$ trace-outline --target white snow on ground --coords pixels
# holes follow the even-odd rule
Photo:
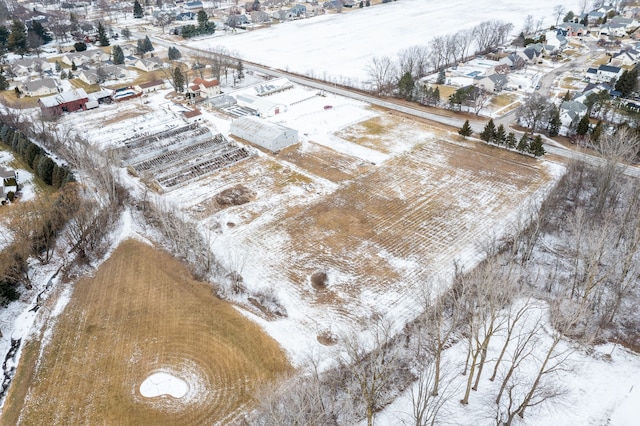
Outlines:
[[[395,58],[399,51],[410,46],[427,44],[434,36],[448,34],[473,27],[483,21],[497,19],[514,23],[514,33],[519,33],[527,15],[532,14],[535,21],[542,18],[547,26],[554,24],[553,8],[560,3],[556,0],[525,1],[519,0],[505,0],[498,2],[455,0],[443,2],[419,0],[404,0],[338,14],[328,14],[311,18],[287,22],[269,27],[225,37],[218,37],[184,43],[197,48],[211,48],[222,46],[232,51],[238,51],[246,60],[335,82],[362,82],[367,80],[366,66],[373,56],[387,56]],[[577,0],[561,3],[569,10],[578,11]]]
[[[177,398],[181,398],[187,394],[189,387],[185,381],[167,373],[161,372],[151,374],[148,378],[144,380],[140,387],[140,393],[145,397],[150,398],[167,395]]]
[[[549,404],[527,408],[524,419],[527,425],[552,426],[599,425],[624,426],[637,425],[640,403],[640,361],[637,355],[617,345],[611,344],[597,346],[588,352],[573,346],[569,340],[562,340],[556,352],[569,355],[559,370],[544,377],[543,382],[548,379],[564,389],[564,393]],[[467,342],[464,338],[445,351],[443,358],[443,372],[446,381],[452,379],[449,389],[454,389],[443,408],[437,424],[443,423],[470,426],[484,426],[495,425],[495,400],[504,373],[499,370],[495,381],[489,381],[496,360],[504,342],[504,335],[498,333],[491,341],[486,365],[477,391],[471,391],[468,406],[460,404],[468,376],[460,375],[466,358]],[[419,387],[415,384],[375,416],[377,425],[403,425],[412,423],[412,391],[417,395]],[[531,378],[522,380],[530,385],[551,342],[548,323],[542,333],[538,333],[534,345],[535,349],[529,361],[525,361],[519,370]],[[536,308],[533,315],[529,317],[529,325],[539,317],[544,318],[544,311]],[[503,358],[502,368],[508,368],[513,342]],[[546,366],[553,365],[553,361]]]

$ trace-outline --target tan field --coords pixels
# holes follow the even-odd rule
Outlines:
[[[251,396],[256,386],[288,371],[290,367],[280,347],[255,324],[244,317],[230,304],[214,297],[210,286],[192,280],[184,267],[169,255],[140,242],[130,240],[122,243],[92,278],[81,279],[75,286],[70,302],[57,320],[50,320],[44,329],[52,329],[48,344],[42,346],[36,338],[25,346],[17,374],[5,404],[1,421],[2,425],[177,425],[228,424],[239,415],[240,409],[251,403]],[[145,399],[138,388],[148,376],[156,372],[166,372],[188,383],[190,389],[181,399],[166,395]]]

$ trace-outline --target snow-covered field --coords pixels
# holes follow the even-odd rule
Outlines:
[[[519,33],[527,15],[532,14],[535,22],[543,18],[545,25],[555,24],[556,19],[553,15],[553,8],[560,3],[556,0],[543,0],[532,2],[517,0],[505,0],[496,2],[457,0],[444,2],[420,0],[402,0],[341,14],[328,14],[307,19],[292,21],[266,28],[186,43],[197,48],[211,48],[222,46],[232,51],[238,51],[244,59],[285,70],[341,83],[367,81],[366,64],[375,56],[388,56],[394,58],[400,50],[416,45],[426,45],[434,36],[448,34],[473,27],[483,21],[497,19],[513,23],[515,32]],[[562,2],[567,9],[579,13],[577,1]]]
[[[377,141],[357,124],[370,119],[383,120],[384,115],[365,104],[336,96],[314,97],[312,91],[309,98],[270,120],[299,130],[301,143],[290,157],[260,153],[251,163],[192,183],[163,197],[197,219],[203,230],[218,231],[212,245],[217,257],[230,269],[238,269],[250,291],[272,289],[289,313],[287,318],[269,321],[246,312],[279,342],[297,367],[314,355],[335,356],[334,349],[318,343],[318,333],[339,334],[374,312],[385,316],[399,328],[419,311],[413,289],[432,274],[449,275],[455,259],[469,267],[479,260],[483,241],[500,236],[530,200],[540,198],[563,170],[556,164],[544,161],[530,170],[519,164],[507,173],[487,169],[467,171],[457,161],[486,162],[487,157],[474,157],[472,144],[441,142],[433,131],[406,121]],[[428,43],[430,37],[472,27],[485,19],[499,19],[513,22],[517,32],[527,13],[553,24],[552,11],[558,0],[526,2],[511,0],[494,3],[457,0],[444,3],[419,0],[405,0],[338,15],[333,14],[281,24],[270,28],[197,41],[197,47],[221,45],[240,52],[245,59],[284,69],[340,82],[366,80],[365,66],[373,55],[393,56],[404,47]],[[571,391],[555,412],[541,412],[527,419],[528,424],[544,426],[553,424],[628,425],[637,410],[640,394],[633,384],[640,384],[640,359],[618,347],[598,347],[593,355],[576,352],[570,360],[574,371],[563,379]],[[162,125],[168,115],[177,115],[176,106],[164,98],[166,91],[148,97],[149,104],[136,101],[63,116],[59,126],[89,129],[84,135],[105,149],[113,145],[116,131],[105,131],[102,123],[145,110],[144,126]],[[431,193],[438,193],[440,202],[450,196],[436,227],[432,217],[395,215],[379,218],[367,203],[390,199],[399,204],[430,200]],[[238,182],[239,176],[258,193],[254,203],[201,214],[215,195]],[[452,399],[452,424],[492,424],[478,399],[465,408]],[[345,177],[334,180],[306,168],[300,157],[319,158],[331,152]],[[403,424],[412,408],[406,394],[377,416],[377,424]],[[307,275],[319,266],[326,268],[333,298],[328,302],[312,291]],[[151,394],[172,394],[180,383],[164,377],[152,381]],[[227,135],[230,121],[205,110],[202,114],[216,130]],[[331,212],[343,213],[349,201],[361,215],[343,225]],[[372,264],[391,275],[365,280]],[[528,187],[517,180],[522,172],[538,179]],[[359,198],[359,189],[376,188],[375,196]],[[352,233],[373,231],[360,241],[352,242]],[[326,223],[304,222],[319,212]],[[362,169],[376,182],[356,179]],[[425,203],[420,212],[431,212],[436,206]],[[464,352],[464,347],[453,347],[453,358]],[[305,88],[295,87],[296,99],[301,99]],[[568,2],[567,9],[576,8],[578,2]],[[339,242],[334,246],[324,242],[333,238]],[[286,103],[287,92],[282,93],[279,100]],[[353,135],[363,131],[363,141]],[[508,184],[509,198],[503,198]]]

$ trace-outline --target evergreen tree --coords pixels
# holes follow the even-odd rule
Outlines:
[[[112,47],[112,51],[113,63],[117,65],[124,64],[124,59],[125,59],[123,51],[120,46],[116,45]]]
[[[529,144],[529,135],[525,132],[519,141],[516,147],[516,150],[520,152],[528,152]]]
[[[545,154],[545,152],[542,139],[540,135],[537,135],[534,139],[530,144],[528,149],[530,153],[536,157],[539,157]]]
[[[206,30],[208,21],[208,17],[207,13],[203,10],[201,10],[197,12],[197,20],[199,29],[202,31]]]
[[[7,45],[10,34],[10,31],[4,25],[0,25],[0,55],[5,55],[7,51]]]
[[[144,47],[144,43],[142,39],[139,39],[137,40],[136,53],[142,57],[144,56],[145,51]]]
[[[446,76],[445,71],[444,69],[441,69],[438,74],[437,81],[436,79],[436,84],[441,84],[439,85],[445,84],[446,80]]]
[[[615,85],[615,89],[621,93],[624,98],[628,96],[637,89],[638,71],[636,67],[631,70],[625,70],[618,80]]]
[[[130,40],[131,34],[131,32],[129,28],[124,28],[121,33],[122,33],[122,35],[126,40]]]
[[[52,38],[43,26],[39,21],[32,21],[31,28],[27,31],[33,33],[40,37],[42,40],[44,45],[45,44],[49,42],[52,41]]]
[[[72,71],[76,71],[77,70],[77,66],[73,60],[72,62],[71,69]]]
[[[459,129],[458,133],[464,137],[465,138],[471,135],[472,133],[472,129],[470,125],[468,118],[464,123],[462,127]]]
[[[177,60],[181,58],[181,54],[179,50],[175,47],[169,47],[168,52],[168,59],[171,61]]]
[[[62,68],[59,62],[57,61],[55,61],[55,70],[56,72],[60,72],[62,69]]]
[[[87,47],[87,45],[83,42],[78,42],[74,43],[74,48],[77,52],[86,51]]]
[[[436,87],[432,92],[431,98],[432,102],[429,104],[433,105],[436,105],[440,103],[440,92],[438,87]]]
[[[483,130],[480,135],[480,138],[485,141],[488,142],[492,141],[495,137],[496,131],[495,123],[494,125],[493,119],[490,119],[488,123],[485,126]]]
[[[243,80],[245,76],[244,75],[244,69],[242,61],[238,60],[236,67],[237,79],[239,81]]]
[[[9,84],[3,74],[0,74],[0,90],[7,90],[9,86]]]
[[[550,119],[548,129],[548,133],[550,137],[554,137],[558,135],[561,127],[562,123],[559,110],[554,104],[550,114]]]
[[[98,24],[98,40],[100,44],[100,46],[109,46],[110,44],[109,40],[107,36],[106,31],[104,27],[100,21]]]
[[[183,75],[179,67],[175,67],[173,74],[173,79],[174,85],[176,92],[181,93],[184,91],[185,80]]]
[[[505,140],[505,145],[506,147],[512,149],[516,147],[517,141],[514,133],[510,131]]]
[[[7,42],[7,46],[9,50],[14,52],[22,57],[24,56],[28,49],[27,42],[26,30],[24,24],[19,20],[15,19],[12,21],[11,30]]]
[[[571,94],[570,90],[567,90],[567,91],[564,96],[563,99],[563,101],[570,101],[571,99]]]
[[[602,134],[602,130],[603,126],[602,125],[602,121],[598,121],[596,125],[593,129],[590,136],[591,140],[593,143],[597,143],[599,140]]]
[[[589,131],[590,127],[590,123],[588,114],[585,114],[581,119],[578,124],[576,130],[576,134],[579,136],[584,137]]]
[[[133,12],[134,18],[142,18],[144,14],[144,13],[143,9],[138,0],[136,0],[134,1]]]
[[[145,36],[145,40],[144,38],[143,43],[144,52],[151,52],[155,49],[154,48],[148,36]]]
[[[500,124],[497,129],[494,135],[493,141],[498,145],[500,145],[504,143],[506,139],[506,132],[504,126]]]
[[[406,71],[401,78],[398,84],[398,90],[400,97],[410,101],[413,97],[413,92],[415,85],[414,80],[410,72]]]

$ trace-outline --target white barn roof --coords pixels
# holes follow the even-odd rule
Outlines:
[[[81,88],[76,88],[71,90],[47,97],[40,98],[40,102],[46,107],[54,107],[66,103],[71,102],[82,99],[88,99],[88,96],[85,90]]]

